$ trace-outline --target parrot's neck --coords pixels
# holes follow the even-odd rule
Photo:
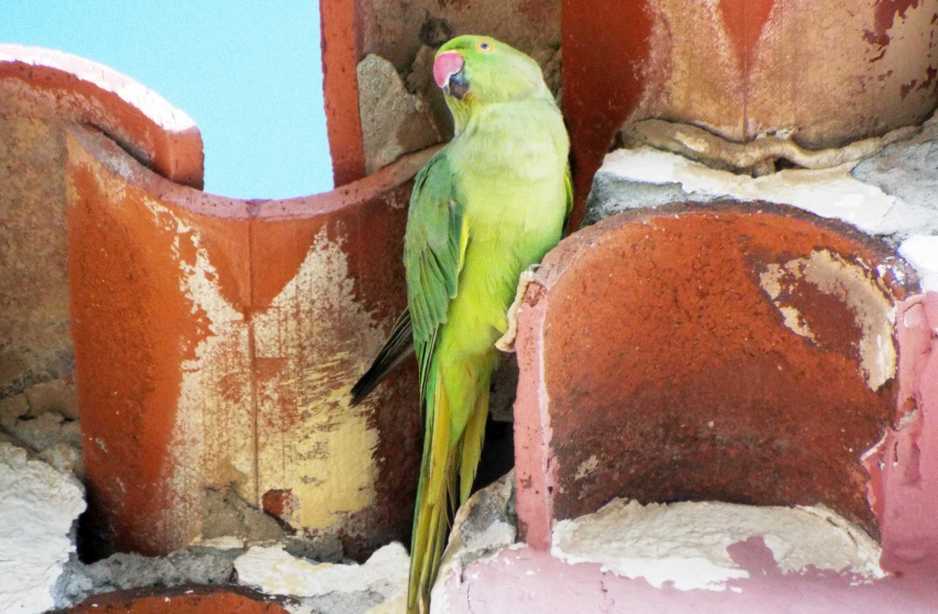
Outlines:
[[[462,134],[470,124],[476,122],[482,116],[491,117],[492,109],[511,109],[524,107],[533,103],[539,106],[544,103],[556,107],[556,103],[548,88],[542,83],[540,89],[523,99],[484,103],[480,102],[473,98],[471,93],[465,98],[461,100],[448,96],[444,98],[453,118],[455,136]]]
[[[515,175],[515,179],[533,180],[546,176],[562,176],[567,157],[568,141],[561,114],[553,99],[549,98],[481,105],[471,109],[462,119],[462,123],[457,126],[457,133],[447,148],[478,175],[503,179],[509,174]]]
[[[446,102],[454,122],[454,132],[457,137],[464,132],[472,117],[473,113],[473,107],[477,106],[468,101],[461,101],[453,99],[447,96]]]

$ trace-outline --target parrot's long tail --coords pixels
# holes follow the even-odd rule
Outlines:
[[[426,404],[423,453],[413,526],[407,608],[408,613],[426,613],[429,608],[430,591],[437,574],[446,544],[451,514],[470,496],[482,449],[489,402],[489,384],[495,358],[486,356],[483,364],[473,364],[471,360],[448,372],[435,368]],[[444,384],[443,377],[455,377],[457,381],[451,379]]]

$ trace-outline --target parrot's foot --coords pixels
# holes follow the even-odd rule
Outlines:
[[[514,352],[514,345],[517,332],[517,323],[518,311],[521,305],[528,286],[531,282],[535,281],[535,275],[540,265],[538,264],[533,264],[520,274],[515,297],[513,302],[509,308],[506,315],[507,325],[506,331],[495,343],[496,348],[504,352],[510,353]]]

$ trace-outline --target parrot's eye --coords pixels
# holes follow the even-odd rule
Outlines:
[[[489,43],[487,42],[481,42],[479,45],[479,49],[483,51],[490,51],[491,47]]]

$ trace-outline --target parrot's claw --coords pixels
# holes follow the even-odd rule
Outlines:
[[[540,266],[539,264],[533,264],[520,274],[514,300],[508,310],[506,315],[507,325],[505,332],[495,343],[496,348],[507,353],[513,353],[515,350],[514,344],[517,333],[517,324],[518,312],[523,301],[528,286],[531,282],[535,281],[536,273]]]

